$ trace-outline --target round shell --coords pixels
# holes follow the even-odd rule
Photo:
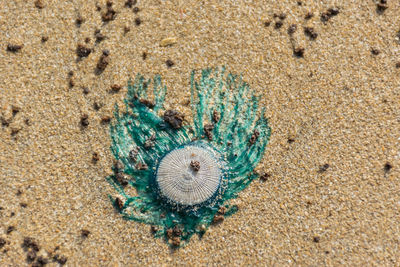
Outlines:
[[[217,161],[211,152],[204,148],[189,145],[182,148],[176,149],[168,153],[161,161],[157,169],[156,180],[162,195],[173,202],[183,205],[193,205],[201,203],[211,198],[218,189],[220,185],[221,177],[221,172]]]

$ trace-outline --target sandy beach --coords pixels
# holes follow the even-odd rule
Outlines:
[[[64,1],[47,0],[13,1],[1,0],[0,16],[0,266],[7,266],[171,266],[241,266],[245,265],[270,266],[399,266],[400,260],[400,1],[329,0],[323,1],[168,1],[164,0]],[[105,178],[112,173],[113,156],[110,149],[109,121],[113,119],[114,104],[122,105],[127,91],[127,81],[138,73],[148,78],[160,73],[167,88],[165,108],[179,110],[190,122],[190,71],[223,66],[230,72],[240,74],[261,97],[260,104],[265,109],[272,132],[265,154],[255,171],[267,175],[265,180],[255,180],[230,203],[238,205],[239,211],[218,224],[211,226],[201,239],[194,235],[187,246],[173,250],[161,239],[152,237],[149,225],[126,220],[114,209],[108,196],[116,193]]]

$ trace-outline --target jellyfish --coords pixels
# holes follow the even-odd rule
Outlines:
[[[116,210],[126,219],[151,225],[153,236],[163,238],[170,246],[177,247],[186,245],[194,234],[203,236],[212,223],[221,223],[225,217],[233,215],[239,208],[228,203],[259,176],[254,170],[263,156],[270,137],[271,131],[263,108],[259,108],[260,98],[240,76],[231,73],[227,74],[225,67],[202,69],[200,75],[194,69],[190,76],[190,83],[192,120],[186,120],[183,114],[175,110],[164,110],[164,102],[167,89],[159,75],[147,80],[140,74],[136,75],[135,80],[128,82],[128,92],[124,100],[125,110],[121,111],[115,106],[114,119],[110,125],[111,151],[115,159],[112,168],[113,174],[106,178],[119,196],[109,196]],[[151,86],[153,95],[151,100],[149,96]],[[129,187],[134,188],[134,194],[130,193]]]

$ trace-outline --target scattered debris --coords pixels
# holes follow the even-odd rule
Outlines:
[[[170,68],[176,64],[171,60],[169,58],[166,62],[167,67]]]
[[[109,63],[109,52],[108,50],[104,50],[103,53],[99,59],[99,60],[96,66],[96,70],[95,71],[96,75],[99,75],[105,70]]]
[[[115,178],[118,182],[120,185],[124,187],[128,185],[128,181],[123,173],[118,172],[118,173],[115,174]]]
[[[32,250],[31,250],[29,251],[28,251],[26,259],[28,263],[32,262],[36,259],[37,255],[36,251]]]
[[[380,54],[380,50],[376,49],[377,48],[372,48],[371,51],[372,55],[376,55],[375,56]]]
[[[83,94],[87,95],[89,92],[89,91],[88,87],[83,87],[83,92],[82,90]]]
[[[135,22],[136,26],[137,26],[141,25],[142,21],[139,17],[137,18],[135,18]]]
[[[176,43],[177,43],[177,38],[175,37],[170,37],[168,38],[163,38],[165,39],[161,40],[160,45],[162,47],[170,46]]]
[[[383,14],[386,9],[388,8],[387,1],[388,0],[380,0],[376,5],[376,10],[378,14]]]
[[[136,166],[136,169],[141,170],[147,170],[148,168],[147,164],[139,162]]]
[[[102,21],[106,23],[115,19],[116,15],[116,13],[114,9],[112,8],[112,4],[114,4],[110,1],[108,1],[106,5],[107,7],[107,11],[101,15]]]
[[[293,25],[290,25],[288,29],[288,33],[289,35],[293,35],[296,31],[297,29],[297,25],[295,24],[291,24]]]
[[[82,15],[78,15],[77,19],[76,19],[75,23],[78,28],[80,28],[80,27],[84,22],[85,20],[80,16]]]
[[[321,166],[320,167],[318,172],[321,173],[325,172],[330,166],[330,165],[326,163],[327,164],[325,164]]]
[[[142,54],[142,59],[145,60],[147,59],[147,54],[148,53],[144,52]]]
[[[195,172],[198,172],[200,169],[200,162],[195,160],[192,160],[190,164],[191,169]]]
[[[394,167],[389,163],[388,162],[384,165],[384,169],[385,173],[387,173]]]
[[[88,48],[81,44],[78,44],[76,51],[76,53],[79,59],[81,59],[89,56],[92,51],[92,49],[90,48]]]
[[[132,149],[129,153],[129,157],[131,161],[136,162],[138,153],[137,147],[136,149]]]
[[[100,159],[100,157],[98,153],[97,152],[93,152],[92,157],[92,161],[93,163],[97,163]]]
[[[118,197],[116,197],[115,202],[116,205],[119,210],[123,210],[122,209],[124,205],[123,201]]]
[[[85,239],[86,238],[90,235],[90,231],[86,229],[82,229],[81,232],[81,237]]]
[[[25,237],[22,245],[22,247],[26,252],[29,249],[31,249],[37,252],[39,251],[39,247],[34,239],[30,237]]]
[[[111,87],[112,92],[116,93],[120,91],[122,88],[122,86],[117,84],[113,84]]]
[[[94,42],[99,43],[102,41],[107,37],[101,33],[99,29],[96,29],[94,33],[94,35],[96,39],[97,40]]]
[[[9,44],[8,43],[6,51],[7,50],[9,52],[15,53],[20,51],[23,47],[23,45]]]
[[[150,148],[154,147],[155,143],[154,140],[155,142],[156,136],[154,132],[149,138],[145,141],[144,146],[146,149],[150,149]]]
[[[329,8],[329,9],[321,14],[321,21],[325,23],[327,22],[333,17],[339,14],[340,12],[338,8]]]
[[[271,175],[268,173],[262,173],[264,174],[260,175],[260,180],[263,182],[267,181],[270,177]]]
[[[124,6],[128,8],[133,8],[131,7],[137,4],[137,0],[128,0],[126,1]]]
[[[214,125],[212,124],[205,124],[204,127],[204,132],[206,136],[208,139],[209,140],[211,141],[213,138],[212,132],[214,128]]]
[[[277,21],[275,24],[275,29],[279,29],[283,26],[283,22],[281,21]]]
[[[0,237],[0,249],[4,247],[6,243],[6,240],[5,239]]]
[[[260,134],[258,130],[256,128],[253,132],[253,133],[249,141],[250,146],[251,145],[255,144]]]
[[[313,238],[313,242],[318,243],[320,242],[320,237],[316,236],[314,237]]]
[[[36,259],[36,263],[35,261],[32,265],[32,267],[38,267],[46,265],[49,262],[48,259],[43,256],[38,256]]]
[[[47,42],[49,38],[48,36],[42,36],[41,41],[43,43]]]
[[[220,120],[220,115],[218,111],[216,110],[214,110],[213,113],[212,118],[215,124],[216,123]]]
[[[305,16],[305,20],[309,20],[315,15],[311,12],[307,12]]]
[[[95,111],[99,111],[103,105],[101,103],[95,102],[94,101],[93,107]]]
[[[45,8],[44,7],[44,4],[42,0],[36,0],[34,4],[36,8],[41,9]]]
[[[224,221],[224,217],[225,216],[216,214],[213,219],[213,223],[216,224]]]
[[[184,116],[183,114],[175,110],[167,110],[164,114],[163,118],[165,122],[169,123],[171,127],[175,128],[173,129],[178,129],[182,127]]]
[[[86,114],[82,115],[81,118],[80,123],[82,127],[87,127],[89,124],[88,115]]]
[[[133,9],[133,13],[137,14],[140,10],[139,7],[134,7]]]
[[[109,116],[103,116],[101,119],[101,124],[107,124],[111,122],[111,117]]]
[[[395,66],[398,70],[400,67],[400,62],[397,62],[395,65]]]
[[[147,99],[143,99],[143,98],[139,100],[140,103],[146,106],[151,109],[155,107],[155,103],[152,101]]]
[[[67,257],[63,256],[64,255],[55,254],[53,258],[53,260],[60,264],[61,265],[65,265],[67,261]]]
[[[315,31],[313,27],[304,27],[304,31],[305,35],[309,37],[311,40],[315,40],[318,36],[318,35]]]
[[[264,25],[265,27],[269,27],[271,23],[271,21],[264,21]]]
[[[15,226],[8,226],[7,231],[6,229],[6,234],[9,234],[15,230]]]
[[[296,57],[300,58],[304,57],[304,53],[305,49],[301,47],[297,47],[299,48],[294,48],[293,52]]]
[[[124,26],[123,31],[125,36],[128,32],[130,32],[130,28],[128,26]]]

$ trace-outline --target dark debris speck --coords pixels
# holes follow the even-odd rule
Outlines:
[[[88,115],[86,114],[82,115],[81,118],[80,123],[82,127],[87,127],[89,124]]]
[[[387,173],[394,167],[388,162],[386,163],[385,163],[384,167],[384,171]]]
[[[169,58],[166,62],[167,67],[170,68],[176,64],[171,60]]]
[[[60,264],[61,265],[65,265],[67,261],[67,257],[63,256],[64,255],[55,254],[53,258],[53,260]]]
[[[9,234],[15,230],[15,226],[8,226],[7,231],[6,229],[6,234]]]
[[[86,229],[82,229],[81,232],[81,236],[82,238],[86,238],[90,235],[90,231]]]
[[[315,30],[313,27],[304,27],[304,31],[305,35],[309,37],[311,40],[315,40],[318,36],[318,32],[317,34]]]
[[[294,48],[293,52],[294,56],[300,58],[304,57],[304,55],[305,49],[301,47],[296,47],[298,48]]]
[[[81,59],[82,58],[88,57],[92,51],[92,49],[90,48],[88,48],[81,44],[78,44],[76,51],[77,56]]]
[[[175,129],[180,129],[182,126],[184,118],[184,115],[181,113],[175,110],[167,110],[164,114],[163,118],[165,122],[166,122],[172,127]]]
[[[23,47],[23,45],[12,44],[8,44],[6,50],[9,52],[15,53],[20,51]]]
[[[327,170],[330,166],[330,165],[326,163],[326,164],[323,165],[319,167],[319,171],[317,172],[322,173],[326,171],[327,171]]]
[[[313,238],[313,242],[318,243],[320,242],[320,237],[316,236],[314,237]]]
[[[142,20],[138,17],[136,18],[135,19],[135,25],[138,26],[142,24]]]

